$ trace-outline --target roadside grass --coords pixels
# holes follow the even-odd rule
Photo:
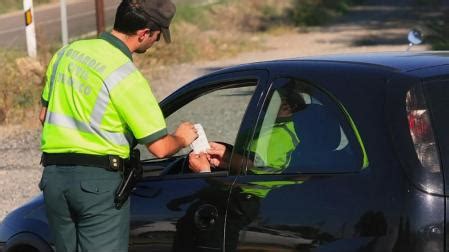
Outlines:
[[[281,20],[290,6],[291,0],[247,0],[243,1],[235,0],[223,0],[217,1],[213,4],[196,6],[192,5],[181,5],[177,6],[177,14],[171,29],[174,38],[172,43],[168,45],[163,43],[159,43],[149,50],[147,54],[142,57],[136,57],[138,63],[142,66],[153,65],[166,65],[190,62],[202,60],[212,60],[234,56],[243,51],[255,50],[262,49],[262,38],[261,34],[275,27],[279,26],[279,22],[274,20]]]
[[[0,86],[0,122],[7,124],[22,124],[27,125],[31,124],[35,125],[37,122],[36,117],[38,106],[35,105],[39,99],[41,88],[42,65],[25,57],[23,52],[10,50],[6,51],[2,50],[0,52],[0,63],[2,66],[0,70],[1,81]],[[30,120],[30,117],[34,117],[34,120]]]

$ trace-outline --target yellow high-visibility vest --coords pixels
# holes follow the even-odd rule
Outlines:
[[[76,41],[58,51],[50,62],[46,75],[46,83],[42,96],[43,104],[48,108],[42,134],[41,150],[45,153],[79,153],[99,155],[117,155],[126,159],[129,155],[130,147],[133,137],[141,144],[147,144],[167,134],[165,119],[147,81],[137,69],[132,61],[131,54],[124,52],[124,44],[117,46],[118,40],[109,33],[102,38]]]
[[[257,139],[254,139],[250,147],[250,149],[255,155],[253,167],[248,168],[250,173],[255,174],[280,174],[287,168],[291,160],[291,155],[300,141],[295,131],[294,124],[292,121],[287,121],[283,122],[277,122],[271,127],[269,131],[261,132]],[[242,192],[254,195],[260,198],[264,198],[272,190],[287,185],[298,184],[303,182],[285,181],[259,181],[257,182],[252,182],[246,185],[241,186]]]
[[[273,174],[280,173],[289,165],[291,158],[291,154],[299,143],[300,141],[296,134],[293,121],[288,121],[284,122],[275,123],[268,132],[261,132],[257,139],[254,139],[249,149],[255,154],[254,167],[249,168],[252,173],[259,174]]]

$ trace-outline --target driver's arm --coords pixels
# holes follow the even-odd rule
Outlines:
[[[213,142],[209,142],[210,147],[207,151],[207,153],[203,153],[197,154],[193,153],[189,154],[189,168],[195,173],[211,172],[211,167],[222,169],[226,169],[228,165],[229,160],[230,150],[224,144]]]
[[[204,153],[197,154],[193,153],[190,153],[189,156],[189,167],[194,173],[198,173],[211,172],[211,169],[209,161],[207,157],[208,154]]]

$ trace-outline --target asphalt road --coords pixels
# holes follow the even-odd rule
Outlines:
[[[95,8],[95,0],[87,0],[71,1],[67,0],[68,32],[71,39],[76,38],[91,33],[95,34],[96,29]],[[53,44],[61,40],[61,30],[60,7],[59,3],[48,5],[35,7],[34,14],[38,46],[47,43]],[[23,11],[0,15],[0,47],[9,49],[12,48],[26,49],[25,30],[24,15]],[[106,26],[112,26],[116,8],[122,0],[104,0]],[[174,3],[190,3],[194,4],[212,2],[209,0],[175,0]]]
[[[90,0],[86,1],[67,2],[68,32],[70,38],[75,38],[96,30],[95,7],[95,1]],[[61,41],[61,29],[60,8],[59,4],[52,4],[47,6],[37,7],[34,10],[36,31],[38,43],[52,43],[57,41]],[[16,12],[0,16],[0,47],[26,49],[24,16],[23,12]],[[120,0],[104,0],[105,6],[105,18],[107,26],[112,24],[116,8]]]

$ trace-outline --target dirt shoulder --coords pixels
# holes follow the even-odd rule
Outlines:
[[[409,29],[415,26],[414,19],[409,17],[400,6],[384,6],[375,5],[355,8],[344,18],[332,26],[311,28],[307,31],[287,30],[277,35],[258,35],[263,42],[265,49],[261,51],[242,53],[236,57],[227,59],[183,64],[166,67],[160,77],[155,78],[151,80],[151,86],[158,99],[161,99],[182,85],[214,69],[242,63],[306,56],[343,53],[394,51],[405,51],[407,46],[406,35]],[[3,161],[0,165],[0,219],[4,218],[6,214],[39,193],[38,183],[42,169],[39,163],[40,159],[39,145],[40,141],[40,129],[25,129],[19,126],[0,127],[0,149]],[[428,50],[427,45],[413,47],[414,51]],[[374,18],[365,19],[368,14]]]

